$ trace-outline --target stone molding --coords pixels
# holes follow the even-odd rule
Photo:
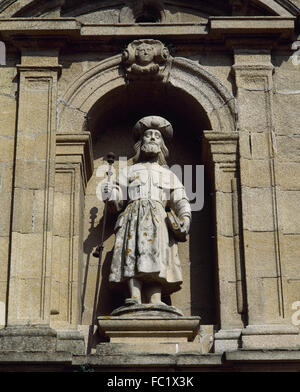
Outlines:
[[[147,24],[111,24],[103,25],[80,23],[74,18],[49,18],[45,19],[41,18],[2,18],[0,29],[2,40],[7,41],[17,46],[16,40],[21,36],[23,40],[43,39],[46,45],[53,46],[53,42],[58,47],[69,40],[75,40],[79,43],[89,38],[103,41],[131,39],[139,39],[143,37],[155,39],[159,37],[168,39],[172,38],[174,42],[181,42],[186,39],[198,43],[199,39],[211,38],[214,39],[227,39],[239,35],[240,38],[245,37],[256,40],[257,34],[262,34],[273,39],[274,43],[281,40],[288,39],[293,39],[295,28],[295,16],[249,17],[219,17],[211,16],[207,22],[193,23],[153,23]],[[44,39],[47,34],[48,39]]]
[[[201,66],[190,60],[183,58],[172,58],[172,64],[167,82],[171,86],[175,87],[192,96],[205,111],[210,121],[213,131],[225,132],[236,131],[236,125],[237,109],[235,99],[225,86],[215,77],[208,72]],[[88,113],[96,102],[103,98],[105,94],[115,89],[126,85],[126,80],[122,67],[122,55],[117,55],[101,62],[97,65],[77,78],[69,87],[63,96],[59,101],[59,105],[58,109],[59,113],[59,131],[73,133],[82,132]]]
[[[84,190],[89,179],[92,175],[93,171],[93,162],[92,147],[91,136],[89,132],[79,134],[57,133],[56,138],[56,163],[79,164],[81,165],[81,172],[84,186]]]
[[[117,342],[115,343],[124,342],[122,343],[136,342],[145,343],[145,341],[151,342],[154,344],[158,342],[162,343],[167,342],[186,342],[194,340],[200,328],[200,317],[180,317],[176,318],[156,317],[140,317],[136,319],[131,317],[123,317],[105,316],[103,317],[98,317],[98,325],[100,330],[106,334],[110,339],[111,343]]]

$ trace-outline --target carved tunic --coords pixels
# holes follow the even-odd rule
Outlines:
[[[117,208],[125,208],[118,218],[115,228],[116,236],[109,280],[112,284],[116,284],[134,276],[147,282],[158,282],[162,284],[162,293],[167,295],[179,290],[182,279],[181,269],[178,254],[177,243],[168,231],[166,207],[172,208],[178,217],[191,216],[190,205],[183,186],[174,173],[156,163],[148,163],[132,165],[128,171],[128,201],[124,203],[120,186],[116,186],[114,196]]]

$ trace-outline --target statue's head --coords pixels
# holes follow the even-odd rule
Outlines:
[[[153,45],[147,43],[143,43],[137,47],[136,50],[136,60],[138,64],[142,65],[146,65],[152,62],[156,53],[155,54],[155,49]]]
[[[136,154],[133,161],[138,162],[141,158],[141,156],[148,157],[158,156],[158,163],[162,165],[166,165],[166,160],[169,153],[167,148],[165,144],[165,139],[171,139],[173,135],[173,129],[170,123],[165,119],[161,117],[157,116],[148,116],[143,118],[137,122],[134,128],[134,136],[136,141],[135,148]]]

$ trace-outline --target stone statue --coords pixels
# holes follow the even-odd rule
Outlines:
[[[105,183],[104,189],[110,196],[109,205],[117,211],[121,211],[115,227],[116,236],[109,280],[112,285],[127,284],[129,289],[130,297],[125,300],[126,305],[148,304],[165,305],[162,301],[162,296],[178,291],[182,282],[182,276],[176,238],[184,242],[189,231],[191,218],[191,208],[183,186],[176,175],[166,167],[166,160],[168,153],[164,139],[173,137],[173,130],[171,124],[162,117],[154,116],[148,116],[138,121],[134,128],[136,138],[134,164],[127,169],[127,200],[125,200],[120,180],[113,184]]]

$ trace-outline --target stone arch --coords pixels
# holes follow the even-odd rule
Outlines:
[[[235,98],[219,80],[208,72],[200,65],[188,59],[178,57],[172,59],[172,64],[167,82],[165,85],[168,88],[173,88],[183,93],[192,98],[194,102],[198,105],[199,109],[204,111],[211,125],[205,129],[211,129],[217,132],[231,132],[236,131],[237,125],[237,110]],[[78,77],[69,87],[62,98],[59,99],[58,118],[58,132],[73,133],[78,133],[85,130],[86,122],[89,113],[96,102],[101,102],[105,95],[119,88],[126,87],[126,82],[121,64],[122,64],[122,55],[117,55],[101,62],[87,72]]]

